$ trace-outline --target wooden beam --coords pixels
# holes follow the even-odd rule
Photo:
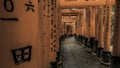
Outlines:
[[[61,10],[61,13],[63,14],[70,13],[68,14],[73,13],[77,13],[78,14],[82,12],[82,10],[80,9],[76,10]]]
[[[86,1],[80,0],[72,1],[68,1],[66,2],[65,0],[61,0],[60,3],[60,7],[63,8],[78,8],[92,6],[102,6],[107,5],[106,0],[102,0],[94,1]],[[115,1],[114,0],[110,0],[112,1],[112,4],[110,5],[114,5],[115,3]]]

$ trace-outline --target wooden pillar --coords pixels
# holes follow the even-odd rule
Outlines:
[[[81,31],[80,36],[81,42],[84,42],[85,34],[85,21],[84,23],[85,19],[84,21],[85,17],[85,13],[84,9],[80,9],[83,11],[81,11],[82,15],[81,13],[81,18],[80,23],[81,21],[80,26]]]
[[[39,0],[39,4],[38,7],[39,5],[38,10],[39,14],[38,12],[39,16],[38,14],[38,19],[39,25],[38,23],[39,27],[39,32],[38,37],[39,35],[41,36],[37,38],[40,38],[40,41],[38,40],[40,43],[39,47],[40,45],[40,47],[37,48],[42,48],[38,50],[39,55],[38,53],[39,56],[38,57],[39,65],[38,63],[39,68],[44,68],[44,46],[43,48],[44,44],[43,46],[44,40],[44,29],[43,16],[44,16],[43,11],[43,7],[44,5],[43,0],[41,0],[40,2]],[[42,9],[41,10],[41,8],[42,8]]]
[[[50,4],[48,0],[45,0],[44,3],[44,9],[43,7],[44,11],[44,16],[43,20],[44,26],[44,66],[45,68],[49,68],[50,66],[50,26],[51,22],[50,24],[51,21],[50,14],[49,10],[50,12]]]
[[[64,33],[64,24],[63,17],[65,17],[60,15],[60,30],[59,28],[60,32],[61,37]]]
[[[98,16],[99,12],[98,14],[99,11],[97,6],[95,9],[96,10],[95,13],[95,37],[93,50],[92,54],[95,55],[97,55],[97,51],[98,43],[98,37],[99,35],[98,36],[99,32],[98,34],[99,30],[98,31],[99,24],[98,19],[99,17]]]
[[[57,36],[58,31],[57,29],[58,25],[57,19],[56,15],[57,17],[56,12],[56,0],[51,0],[53,1],[50,1],[51,6],[50,7],[51,11],[50,9],[51,15],[51,24],[50,29],[51,27],[51,33],[50,46],[50,52],[51,50],[50,55],[50,62],[54,63],[55,61],[56,63],[56,54],[58,47],[57,49],[58,45],[57,43],[58,41],[58,34]]]
[[[76,34],[79,35],[79,28],[80,20],[79,22],[80,18],[80,14],[78,14],[77,18],[76,29]]]
[[[76,20],[74,20],[73,25],[73,30],[72,34],[76,34]]]
[[[85,46],[88,48],[89,48],[90,35],[90,12],[88,8],[84,9],[86,10],[85,13],[86,13],[85,16],[86,16],[85,19]],[[88,50],[88,49],[87,49],[87,50]]]
[[[99,9],[98,12],[99,10],[98,14],[98,18],[99,28],[99,32],[98,45],[97,56],[100,58],[102,58],[102,53],[104,46],[104,42],[103,41],[104,37],[103,33],[104,35],[104,26],[103,25],[105,21],[103,20],[105,20],[104,16],[105,18],[104,13],[104,8],[105,7],[101,6],[97,9]]]
[[[105,29],[105,33],[104,31],[105,35],[104,38],[105,36],[104,41],[104,46],[102,58],[101,60],[100,58],[100,62],[106,65],[110,65],[110,56],[111,52],[110,51],[110,37],[111,23],[111,14],[112,16],[111,12],[112,14],[112,9],[111,0],[107,0],[106,3],[107,3],[106,8],[106,16]]]
[[[93,41],[93,50],[92,54],[95,55],[97,55],[98,42],[98,37],[99,35],[98,36],[99,32],[98,34],[99,30],[98,28],[99,26],[99,22],[98,21],[99,17],[98,16],[99,12],[98,7],[93,8],[95,9],[95,39]]]
[[[81,35],[84,36],[84,9],[81,10],[83,10],[82,13],[81,25]]]
[[[96,17],[95,13],[96,15],[95,11],[96,11],[95,7],[90,7],[91,18],[89,19],[91,20],[90,23],[90,47],[92,50],[94,46],[95,34],[95,15]],[[91,51],[91,50],[90,49],[90,51]]]
[[[83,12],[83,43],[85,44],[86,43],[85,40],[87,35],[87,31],[86,26],[87,28],[86,24],[87,26],[86,19],[86,9],[84,9]]]
[[[59,26],[60,22],[59,23],[60,19],[60,17],[59,13],[60,15],[59,5],[60,1],[59,3],[60,0],[56,0],[55,3],[56,1],[55,6],[55,14],[56,20],[55,18],[56,26],[56,32],[57,30],[56,34],[57,32],[56,37],[56,46],[57,44],[56,48],[56,52],[59,51],[60,45],[60,41],[59,43],[60,38],[59,40],[60,36],[59,30],[60,24]]]
[[[66,34],[66,22],[64,22],[63,26],[64,24],[64,28],[63,31],[64,29],[64,34]]]
[[[113,46],[112,57],[112,61],[111,68],[120,68],[120,35],[119,37],[120,33],[120,1],[119,0],[115,0],[116,4],[115,2],[115,16],[114,20],[115,18],[114,29],[113,42]]]
[[[39,30],[39,26],[42,25],[42,22],[38,20],[38,0],[15,0],[0,0],[0,55],[1,53],[0,57],[1,63],[0,68],[43,68],[43,49],[42,45],[40,41],[42,39],[41,36],[42,32],[42,28],[40,29]],[[35,6],[33,7],[27,6],[29,5]],[[41,15],[39,16],[40,18],[41,16]],[[40,1],[39,3],[41,3]]]
[[[78,41],[80,41],[82,36],[82,16],[83,12],[82,14],[82,8],[81,11],[78,15],[78,18],[76,26],[76,32],[78,36]]]
[[[86,16],[87,14],[86,21],[86,44],[84,44],[88,47],[87,48],[89,48],[90,40],[90,11],[88,7],[86,10]],[[87,50],[88,50],[89,49],[87,49]]]
[[[62,17],[63,17],[60,11],[60,9],[58,9],[58,15],[59,13],[58,17],[58,21],[59,25],[58,23],[59,29],[58,27],[59,31],[59,39],[63,34],[63,24]],[[60,0],[58,0],[58,1],[59,1]],[[59,4],[58,5],[59,7]]]
[[[64,35],[64,23],[62,21],[60,31],[61,31],[61,35]]]
[[[79,17],[78,28],[78,32],[79,36],[82,36],[82,14],[83,16],[82,12],[80,15],[79,13]],[[81,10],[82,10],[82,9],[81,8]]]

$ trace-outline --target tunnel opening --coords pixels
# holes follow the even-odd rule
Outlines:
[[[0,0],[0,50],[2,65],[1,63],[0,68],[54,68],[120,68],[120,41],[119,43],[120,35],[120,27],[119,29],[120,23],[120,11],[119,13],[120,1],[118,0],[31,0],[27,1],[23,0],[19,1],[9,0],[3,0],[5,1]]]

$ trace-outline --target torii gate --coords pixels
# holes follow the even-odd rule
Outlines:
[[[78,0],[73,0],[71,1],[67,0],[69,1],[63,0],[61,0],[60,3],[60,8],[72,8],[76,7],[77,8],[89,6],[103,6],[107,4],[107,2],[106,4],[107,0],[100,0],[92,1]],[[111,0],[112,5],[116,4],[115,3],[115,0]]]

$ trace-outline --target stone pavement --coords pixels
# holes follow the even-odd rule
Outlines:
[[[70,38],[66,38],[63,43],[62,45],[63,57],[63,68],[110,68],[100,64],[97,57],[93,55],[92,54],[87,52],[85,47],[84,46],[79,44],[75,41],[74,37],[68,37]]]

